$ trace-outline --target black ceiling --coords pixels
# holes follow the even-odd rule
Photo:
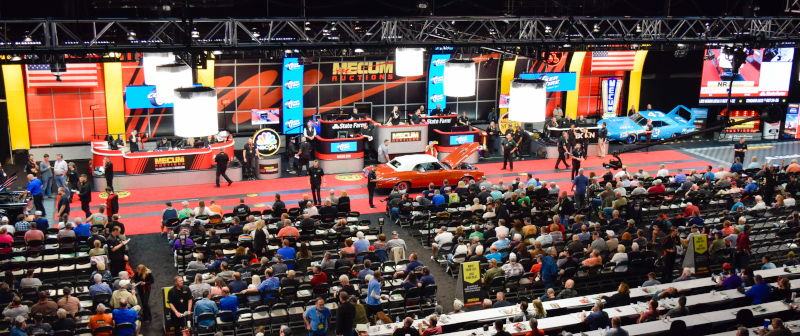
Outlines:
[[[227,18],[294,17],[340,17],[398,17],[427,15],[446,16],[496,16],[509,14],[517,16],[737,16],[784,16],[785,0],[277,0],[69,0],[38,0],[34,1],[0,1],[0,19],[5,20],[52,17],[62,19],[127,18],[189,17]],[[427,9],[420,9],[419,2],[427,3]],[[185,4],[190,4],[187,12]],[[302,8],[305,2],[305,14]]]

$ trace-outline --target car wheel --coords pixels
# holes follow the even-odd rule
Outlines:
[[[407,192],[410,188],[411,187],[409,182],[401,182],[397,184],[396,187],[399,192],[403,193]]]
[[[635,143],[637,139],[636,136],[637,135],[628,135],[630,136],[626,137],[625,141],[627,144],[631,144]]]
[[[461,178],[461,182],[462,180],[465,184],[469,184],[469,183],[473,178],[470,176],[465,176]]]

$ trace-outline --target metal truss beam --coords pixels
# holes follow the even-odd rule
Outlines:
[[[629,47],[635,43],[637,48],[676,48],[713,43],[750,43],[771,44],[800,41],[800,18],[788,17],[743,18],[739,17],[660,17],[642,18],[614,17],[516,18],[510,17],[422,17],[410,18],[245,19],[161,19],[139,20],[132,19],[62,20],[24,20],[0,21],[0,54],[75,53],[86,53],[167,50],[180,51],[270,49],[317,49],[357,47],[434,46],[527,46],[544,45],[585,50],[604,50]]]

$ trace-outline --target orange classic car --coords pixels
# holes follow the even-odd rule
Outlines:
[[[392,188],[396,186],[400,192],[404,192],[411,188],[419,188],[426,187],[431,183],[440,187],[445,179],[452,185],[456,185],[459,180],[467,181],[479,179],[485,174],[473,166],[463,162],[471,155],[477,152],[480,147],[480,143],[468,143],[460,146],[440,162],[436,157],[426,154],[417,154],[400,156],[393,159],[386,164],[381,164],[376,167],[377,188]]]

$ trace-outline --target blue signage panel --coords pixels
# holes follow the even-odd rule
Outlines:
[[[431,62],[429,70],[427,107],[428,111],[435,109],[437,104],[441,104],[443,110],[446,100],[443,88],[445,63],[449,60],[451,55],[447,54],[436,54],[431,56]]]
[[[350,141],[346,142],[332,142],[331,145],[331,153],[340,153],[355,152],[358,150],[357,147],[357,142],[353,141]]]
[[[303,78],[304,66],[298,62],[298,58],[284,58],[283,74],[282,78],[283,82],[282,86],[283,106],[283,134],[298,134],[302,133],[303,125]]]
[[[691,108],[691,111],[696,115],[697,119],[706,119],[708,116],[708,108]]]
[[[172,103],[164,103],[159,100],[157,95],[155,86],[127,86],[125,90],[126,109],[133,109],[158,108],[174,107]]]
[[[468,143],[474,142],[474,134],[469,134],[465,135],[451,135],[450,137],[450,141],[449,141],[452,146],[457,146]]]
[[[520,74],[520,79],[541,79],[546,81],[546,91],[549,92],[572,91],[576,90],[577,74],[573,72],[565,72],[561,73],[526,73]]]

